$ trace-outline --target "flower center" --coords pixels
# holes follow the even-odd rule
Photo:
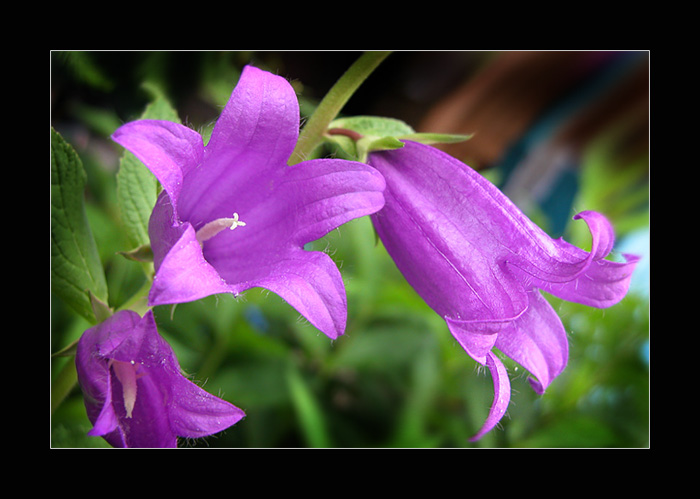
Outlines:
[[[196,232],[196,238],[201,245],[205,241],[213,237],[226,228],[233,230],[240,226],[245,226],[246,223],[238,219],[238,213],[233,213],[233,218],[223,218],[217,219],[206,224]]]
[[[112,367],[117,378],[120,382],[122,386],[123,396],[126,413],[126,418],[131,418],[137,394],[137,379],[136,366],[134,361],[127,362],[112,360]]]

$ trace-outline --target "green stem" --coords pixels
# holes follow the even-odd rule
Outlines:
[[[308,158],[313,150],[321,143],[323,135],[331,122],[338,114],[357,89],[372,72],[391,52],[387,51],[373,52],[364,53],[341,77],[322,100],[301,131],[296,147],[289,160],[289,165],[296,164]]]
[[[148,276],[142,287],[119,308],[119,310],[124,310],[126,309],[135,311],[142,316],[147,312],[150,307],[148,305],[148,294],[152,285],[152,281]]]

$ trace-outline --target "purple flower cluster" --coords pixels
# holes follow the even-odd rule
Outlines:
[[[600,308],[612,305],[625,295],[636,259],[629,256],[624,264],[605,260],[615,239],[610,225],[602,215],[587,211],[575,216],[588,223],[594,244],[588,253],[562,240],[553,240],[517,209],[499,190],[466,165],[432,147],[408,141],[399,149],[371,153],[365,163],[338,159],[315,159],[287,165],[299,135],[299,109],[295,92],[284,78],[247,66],[205,145],[201,134],[176,123],[147,119],[124,124],[112,138],[140,159],[164,187],[150,217],[149,230],[155,270],[148,306],[188,302],[219,293],[237,294],[257,286],[276,293],[331,339],[344,333],[347,316],[346,295],[339,270],[326,253],[303,250],[304,246],[354,218],[370,215],[380,239],[408,282],[443,319],[458,342],[476,361],[490,367],[496,394],[488,419],[474,438],[479,438],[500,420],[510,400],[510,385],[504,365],[494,353],[495,348],[525,367],[533,375],[532,386],[540,394],[567,365],[568,345],[561,321],[539,291]],[[83,333],[75,360],[88,414],[94,426],[89,434],[102,436],[112,445],[122,447],[174,447],[177,437],[196,438],[218,432],[240,421],[244,412],[229,403],[209,394],[182,376],[173,351],[158,333],[151,311],[142,317],[132,311],[122,311]]]

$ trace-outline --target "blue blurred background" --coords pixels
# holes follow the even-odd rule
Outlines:
[[[342,112],[348,115],[372,114],[402,119],[418,131],[475,134],[470,141],[441,148],[483,173],[550,234],[585,248],[591,243],[585,224],[570,222],[575,213],[588,208],[608,215],[618,235],[614,252],[642,254],[628,296],[616,306],[601,311],[549,297],[569,333],[571,361],[542,397],[530,390],[524,370],[506,359],[514,389],[508,412],[499,427],[475,444],[467,441],[485,419],[492,397],[491,377],[458,346],[445,326],[404,281],[374,236],[369,219],[355,220],[309,246],[329,253],[341,268],[348,293],[348,325],[346,335],[332,342],[274,294],[252,289],[237,301],[227,295],[155,310],[160,332],[175,349],[184,370],[206,389],[242,408],[248,417],[220,435],[181,443],[182,447],[648,447],[649,433],[649,51],[582,51],[520,52],[398,52],[392,53],[358,91]],[[51,52],[51,125],[78,151],[88,175],[86,198],[88,214],[106,272],[111,306],[116,308],[143,284],[142,267],[116,254],[129,249],[117,209],[115,176],[122,151],[108,136],[121,124],[139,117],[156,87],[166,95],[184,123],[203,132],[212,126],[235,85],[243,66],[249,63],[287,77],[299,94],[302,116],[309,116],[317,102],[359,55],[355,52],[55,52]],[[90,427],[77,387],[51,415],[52,447],[106,447],[102,439],[85,436]],[[51,296],[51,352],[72,343],[89,325]],[[56,357],[51,363],[52,380],[70,359]]]

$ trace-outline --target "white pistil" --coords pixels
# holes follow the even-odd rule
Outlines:
[[[123,399],[127,418],[131,418],[135,403],[137,394],[137,384],[136,382],[138,378],[134,361],[126,362],[113,360],[112,363],[112,367],[117,378],[122,385]]]
[[[233,213],[233,218],[223,218],[217,219],[206,224],[196,232],[196,238],[201,245],[205,241],[213,237],[221,231],[227,228],[233,230],[240,226],[246,226],[245,222],[239,220],[239,217],[238,213]]]

